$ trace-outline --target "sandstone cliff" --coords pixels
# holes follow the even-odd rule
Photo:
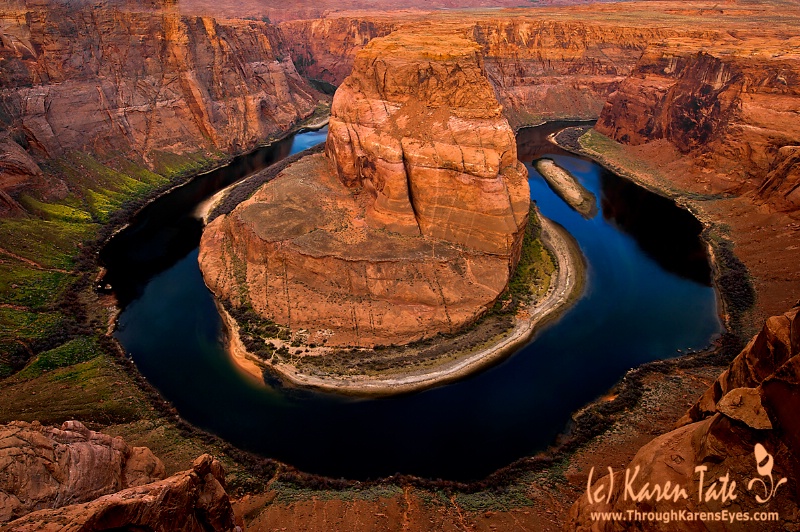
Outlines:
[[[636,481],[630,483],[632,491],[626,489],[625,472],[614,472],[614,488],[607,501],[610,478],[607,474],[593,483],[591,493],[603,486],[601,500],[590,501],[585,492],[570,511],[569,530],[624,530],[624,522],[592,521],[591,512],[621,511],[660,512],[672,510],[750,512],[780,512],[781,522],[760,524],[759,530],[785,530],[796,524],[798,512],[798,489],[796,481],[800,472],[800,433],[796,413],[800,407],[800,308],[796,308],[783,315],[772,317],[693,408],[679,423],[678,428],[655,439],[640,449],[627,468],[630,475],[637,473]],[[724,476],[738,484],[735,498],[725,502],[719,498],[698,500],[699,465],[708,467],[704,474],[706,490],[716,481],[718,486]],[[651,488],[656,485],[665,486],[667,482],[687,489],[689,499],[660,500],[654,496],[638,502],[631,499],[632,494],[638,494],[647,481]],[[638,530],[706,530],[709,523],[698,520],[675,522],[671,528],[665,523],[641,521]],[[761,444],[772,457],[769,461],[770,477],[766,476],[766,456],[754,449]],[[734,523],[728,530],[749,530],[744,523]],[[764,481],[765,485],[755,482],[752,490],[747,487],[753,477]],[[781,478],[789,480],[770,494]]]
[[[219,218],[208,226],[201,241],[200,263],[207,284],[217,296],[236,305],[250,305],[259,315],[300,332],[308,343],[363,346],[399,344],[457,330],[487,311],[505,287],[518,258],[530,203],[525,168],[517,161],[515,139],[484,73],[478,44],[469,39],[470,27],[461,26],[400,31],[373,41],[358,54],[353,72],[334,97],[326,156],[317,155],[296,163],[225,217]]]
[[[256,21],[221,21],[203,17],[182,17],[171,2],[142,4],[99,0],[91,2],[4,2],[0,10],[0,130],[6,132],[5,144],[13,143],[39,162],[77,151],[108,155],[122,155],[152,166],[160,153],[210,155],[243,151],[312,113],[320,97],[297,73],[275,27]],[[36,178],[36,169],[26,162],[10,169],[15,181],[8,188]]]
[[[719,35],[715,40],[671,40],[648,49],[631,75],[608,100],[595,129],[624,144],[637,145],[665,139],[679,152],[684,164],[676,179],[681,185],[693,190],[710,193],[750,194],[757,203],[767,202],[774,209],[788,212],[800,210],[800,184],[796,167],[800,130],[797,114],[800,110],[800,58],[797,51],[800,40],[739,33],[736,37]]]
[[[513,126],[556,119],[593,119],[598,116],[607,98],[632,71],[643,51],[649,43],[659,41],[676,31],[669,28],[637,27],[611,22],[596,22],[588,23],[578,20],[544,20],[532,17],[482,19],[476,22],[476,38],[483,45],[487,72]]]
[[[352,71],[355,55],[374,38],[389,35],[398,25],[398,21],[392,18],[377,16],[367,18],[329,18],[286,22],[279,26],[292,59],[299,73],[308,78],[319,80],[338,86]]]
[[[513,127],[550,119],[592,119],[598,116],[607,98],[631,72],[648,44],[661,41],[672,35],[690,31],[652,25],[634,26],[614,21],[584,23],[581,12],[564,12],[555,17],[548,11],[541,16],[531,16],[530,11],[498,12],[495,16],[460,14],[459,19],[473,25],[473,37],[481,46],[486,72],[508,119]],[[370,38],[387,33],[391,28],[428,24],[412,14],[402,14],[390,19],[382,15],[366,13],[356,17],[292,21],[279,25],[298,69],[304,75],[339,85],[350,72],[355,54]],[[433,18],[433,25],[452,23],[449,17]]]
[[[67,421],[59,428],[41,426],[37,423],[16,422],[0,427],[0,522],[6,522],[33,511],[54,508],[84,502],[131,487],[147,484],[165,477],[164,465],[146,447],[129,447],[122,438],[115,438],[89,430],[79,421]]]
[[[362,14],[366,12],[371,15],[376,14],[380,16],[388,13],[399,18],[410,12],[425,13],[435,10],[448,10],[472,8],[516,7],[520,5],[519,0],[295,0],[290,3],[280,0],[181,0],[180,6],[182,11],[191,14],[211,14],[239,18],[250,17],[259,18],[266,16],[274,22],[302,19],[306,20],[322,18],[328,18],[337,13],[353,11]],[[571,4],[585,0],[537,0],[538,5]]]
[[[123,439],[89,430],[78,421],[66,421],[60,429],[18,421],[0,427],[0,531],[124,530],[181,531],[232,531],[236,529],[233,511],[225,487],[225,472],[221,464],[208,454],[195,459],[191,469],[166,478],[163,463],[146,447],[128,447]]]

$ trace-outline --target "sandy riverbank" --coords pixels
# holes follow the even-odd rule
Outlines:
[[[534,164],[535,167],[548,183],[553,190],[569,205],[574,209],[586,217],[591,217],[597,213],[597,202],[595,196],[578,182],[576,178],[559,166],[553,160],[546,158],[538,159]]]
[[[543,243],[554,255],[557,267],[547,292],[540,298],[517,314],[514,327],[498,341],[489,346],[433,368],[417,369],[402,373],[393,372],[391,376],[384,377],[371,375],[343,376],[334,375],[326,376],[311,375],[301,372],[294,365],[283,363],[264,365],[279,374],[281,378],[295,385],[351,395],[388,395],[420,390],[456,380],[492,364],[509,355],[529,341],[538,328],[555,317],[577,299],[582,290],[584,277],[584,264],[582,255],[575,240],[562,227],[537,213],[541,223],[541,238]],[[263,363],[247,352],[238,335],[238,328],[224,309],[220,309],[226,326],[227,348],[232,360],[238,367],[259,379],[263,379],[262,368]]]
[[[195,216],[203,221],[206,225],[214,209],[229,195],[231,191],[256,175],[261,172],[257,172],[231,184],[215,193],[215,194],[198,204],[194,212]],[[330,116],[325,116],[311,123],[303,125],[287,132],[283,138],[292,134],[298,134],[309,131],[316,131],[328,125]],[[270,146],[268,144],[262,147]]]

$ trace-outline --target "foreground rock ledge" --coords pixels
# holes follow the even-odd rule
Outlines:
[[[506,287],[520,255],[530,203],[526,169],[517,159],[515,138],[484,72],[479,46],[471,39],[472,27],[459,25],[396,32],[386,38],[373,40],[357,57],[353,73],[340,87],[334,99],[326,155],[310,156],[292,165],[231,212],[208,225],[201,241],[199,262],[207,285],[220,300],[235,307],[251,308],[260,317],[290,329],[292,341],[307,345],[368,347],[403,344],[463,329],[487,311]]]
[[[206,531],[238,531],[229,498],[225,490],[225,472],[220,462],[207,454],[198,457],[189,469],[166,478],[163,463],[146,447],[129,447],[123,439],[92,431],[77,421],[67,421],[59,428],[43,426],[37,422],[30,423],[16,421],[0,427],[0,530],[20,532],[32,531],[95,530]]]
[[[678,420],[676,429],[653,440],[638,451],[626,469],[631,475],[637,471],[637,481],[631,483],[633,493],[638,494],[644,485],[685,487],[690,496],[677,499],[652,497],[633,501],[626,487],[625,472],[613,471],[614,485],[609,496],[610,474],[597,479],[573,506],[565,530],[588,531],[613,531],[626,529],[622,523],[592,519],[595,512],[708,512],[745,512],[751,515],[764,512],[777,512],[781,520],[763,523],[729,522],[726,526],[698,520],[674,521],[675,527],[655,521],[638,521],[635,530],[796,530],[798,512],[797,475],[800,470],[800,433],[797,412],[800,407],[800,307],[796,307],[782,315],[769,318],[764,326],[682,419]],[[705,467],[706,488],[724,476],[737,483],[732,489],[736,498],[723,502],[720,497],[697,500],[699,476],[696,467]],[[752,490],[747,487],[753,478],[766,480],[763,486],[756,481]],[[603,496],[590,498],[601,486],[606,490]],[[764,491],[768,487],[773,490],[783,477],[789,481],[773,491]],[[761,446],[772,456],[761,455],[756,446]]]

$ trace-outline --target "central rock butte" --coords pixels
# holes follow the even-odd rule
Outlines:
[[[225,305],[251,307],[257,315],[291,329],[292,339],[310,345],[371,347],[402,344],[460,330],[488,311],[506,287],[519,258],[530,205],[527,171],[517,159],[515,138],[486,76],[479,46],[472,37],[473,25],[439,25],[398,31],[368,44],[356,57],[354,69],[335,94],[325,153],[309,156],[292,165],[232,211],[208,224],[201,241],[199,262],[207,285]]]

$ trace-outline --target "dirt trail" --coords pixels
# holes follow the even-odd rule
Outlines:
[[[67,270],[57,268],[53,268],[45,266],[39,263],[16,254],[10,251],[0,247],[0,254],[2,254],[22,262],[36,269],[44,271],[56,272],[63,273],[71,273]]]

